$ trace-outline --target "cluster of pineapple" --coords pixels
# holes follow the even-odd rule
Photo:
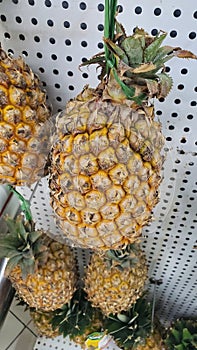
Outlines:
[[[160,123],[155,120],[153,98],[165,98],[172,87],[172,80],[166,72],[164,64],[174,56],[182,58],[197,58],[194,54],[178,47],[160,46],[167,35],[161,31],[155,38],[137,27],[133,35],[127,36],[123,26],[115,19],[116,1],[112,0],[110,5],[106,0],[106,12],[109,16],[104,27],[110,26],[105,32],[105,53],[95,56],[84,64],[98,63],[101,68],[101,81],[95,89],[85,86],[82,92],[75,98],[69,101],[54,123],[45,92],[39,79],[21,57],[16,59],[8,55],[0,47],[0,184],[8,184],[13,186],[30,185],[49,173],[50,204],[56,215],[57,223],[70,242],[85,249],[92,249],[91,260],[85,271],[82,290],[79,285],[75,258],[71,247],[53,240],[42,230],[37,230],[32,219],[22,215],[13,220],[7,217],[8,234],[0,239],[0,257],[8,257],[7,273],[17,293],[29,306],[40,333],[46,336],[67,335],[83,344],[85,336],[96,330],[105,330],[112,335],[122,349],[162,349],[163,343],[158,333],[151,333],[151,320],[149,306],[142,297],[147,279],[146,259],[140,248],[140,240],[143,226],[150,222],[153,209],[159,200],[158,190],[162,179],[163,153],[164,140]],[[169,349],[193,349],[196,344],[193,335],[193,329],[181,324],[178,330],[173,331],[173,336],[169,336]],[[178,345],[170,347],[174,336]]]

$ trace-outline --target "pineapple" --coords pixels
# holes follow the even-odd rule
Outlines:
[[[135,350],[165,350],[165,348],[163,344],[163,341],[159,333],[155,332],[156,333],[152,333],[146,338],[142,344],[139,344],[135,347],[131,349]]]
[[[35,224],[31,221],[25,221],[19,216],[14,220],[8,217],[6,221],[9,233],[5,236],[0,238],[0,258],[5,257],[9,259],[6,268],[7,274],[17,292],[18,296],[24,300],[30,307],[44,311],[51,311],[60,307],[70,300],[75,290],[77,277],[75,260],[69,246],[64,245],[51,239],[41,230],[35,230]]]
[[[102,255],[96,252],[92,254],[90,262],[86,270],[84,281],[86,293],[93,306],[98,307],[102,310],[103,314],[108,315],[111,313],[117,313],[130,308],[141,295],[144,289],[145,283],[147,279],[147,269],[145,257],[138,244],[134,244],[119,250],[111,250],[107,251]]]
[[[151,306],[144,298],[140,298],[132,308],[120,313],[112,314],[104,320],[104,326],[108,334],[112,336],[117,344],[121,349],[136,350],[164,350],[161,337],[157,331],[152,331],[151,318]]]
[[[167,331],[167,336],[165,340],[165,343],[167,350],[193,350],[197,349],[197,320],[187,319],[182,318],[175,321],[174,321],[172,325]]]
[[[153,98],[165,98],[172,86],[172,80],[165,71],[164,63],[174,56],[178,57],[197,58],[193,53],[176,48],[161,45],[166,36],[164,32],[159,33],[156,37],[147,34],[143,29],[137,28],[132,36],[127,36],[122,25],[115,21],[116,1],[112,0],[109,7],[109,0],[106,0],[105,46],[105,54],[96,55],[85,64],[98,63],[102,66],[101,77],[101,82],[95,89],[85,86],[83,90],[78,96],[67,103],[65,110],[60,113],[56,121],[56,133],[50,156],[51,163],[49,184],[50,190],[50,203],[56,215],[58,224],[66,236],[76,245],[97,250],[117,249],[124,244],[134,243],[141,235],[143,226],[150,222],[152,215],[152,211],[159,199],[158,191],[162,176],[164,138],[162,134],[160,122],[155,120]]]
[[[0,183],[10,184],[19,186],[22,185],[30,185],[44,176],[44,170],[48,155],[49,149],[49,140],[50,126],[49,119],[51,115],[51,110],[46,102],[46,94],[39,79],[21,57],[16,59],[8,56],[4,50],[0,47]]]
[[[99,309],[96,309],[92,307],[90,302],[87,299],[87,295],[83,289],[79,288],[74,294],[70,302],[64,305],[62,308],[55,311],[55,315],[52,319],[51,324],[52,322],[53,329],[58,329],[59,331],[64,337],[69,336],[71,340],[72,340],[78,344],[83,348],[85,348],[85,342],[88,335],[96,331],[100,331],[102,327],[103,317]]]
[[[34,326],[35,326],[37,333],[39,336],[43,336],[47,338],[54,338],[60,335],[59,330],[54,330],[52,327],[51,321],[55,314],[55,311],[51,311],[45,312],[39,310],[31,309],[30,314],[32,318]]]

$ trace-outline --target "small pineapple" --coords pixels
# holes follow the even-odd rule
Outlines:
[[[48,155],[49,149],[49,142],[50,126],[49,119],[51,116],[51,110],[46,102],[46,94],[38,77],[24,61],[21,57],[16,59],[8,56],[4,50],[0,46],[0,183],[10,184],[19,186],[22,185],[30,185],[44,176],[44,170]]]
[[[55,314],[55,312],[53,311],[44,312],[42,311],[31,309],[30,312],[31,318],[32,316],[33,323],[36,329],[38,336],[43,336],[47,338],[54,338],[60,335],[59,330],[53,329],[52,326],[51,321]]]
[[[55,315],[52,319],[52,323],[53,329],[58,329],[59,331],[64,337],[69,336],[71,340],[72,340],[78,344],[83,348],[85,348],[85,342],[88,335],[94,332],[102,330],[103,317],[99,309],[92,308],[91,303],[87,299],[87,295],[83,289],[79,288],[74,294],[72,298],[69,303],[65,304],[62,308],[55,311]]]
[[[153,332],[146,338],[145,339],[142,343],[137,345],[135,348],[135,346],[131,349],[136,350],[165,350],[165,349],[162,338],[161,337],[159,333],[155,332]]]
[[[88,300],[90,300],[93,306],[98,307],[102,310],[103,314],[108,315],[111,313],[117,313],[130,308],[141,295],[144,289],[145,283],[147,279],[147,269],[145,256],[141,250],[139,244],[133,244],[119,250],[113,250],[107,251],[102,255],[96,252],[92,254],[90,262],[86,270],[85,279],[84,277],[85,290],[88,296]]]
[[[42,311],[49,311],[57,309],[70,300],[75,290],[77,276],[76,273],[76,265],[74,257],[69,246],[64,245],[51,239],[41,230],[35,230],[35,224],[31,221],[24,221],[22,216],[18,216],[16,220],[9,218],[6,219],[9,233],[5,236],[0,238],[0,258],[7,257],[8,261],[6,269],[7,274],[17,292],[18,296],[24,300],[29,306]]]
[[[104,326],[108,334],[112,336],[117,344],[121,349],[127,350],[164,350],[161,337],[157,331],[152,332],[151,317],[151,308],[150,304],[144,298],[140,298],[129,310],[119,313],[110,315],[105,319]]]
[[[165,343],[167,350],[196,350],[197,348],[197,320],[187,319],[182,318],[175,321],[174,321],[172,325],[167,331],[167,336],[165,340]]]
[[[134,243],[141,234],[142,227],[151,221],[152,211],[159,199],[158,191],[162,176],[164,138],[162,134],[160,122],[155,121],[153,98],[165,98],[172,87],[172,79],[165,71],[164,63],[173,57],[196,58],[191,52],[168,46],[160,46],[167,34],[161,31],[155,38],[137,27],[133,35],[127,36],[122,25],[115,20],[116,0],[106,1],[105,8],[106,12],[105,35],[105,54],[98,54],[84,64],[98,63],[102,68],[101,82],[95,90],[86,85],[82,92],[75,98],[68,102],[65,109],[57,118],[57,128],[55,141],[52,147],[50,157],[51,163],[49,185],[50,189],[51,205],[57,216],[57,222],[66,236],[78,246],[98,250],[117,249],[124,244]]]

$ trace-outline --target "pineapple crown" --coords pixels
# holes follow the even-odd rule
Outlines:
[[[135,265],[138,261],[138,257],[140,249],[139,245],[135,244],[130,244],[126,246],[121,247],[123,249],[111,250],[106,251],[105,256],[105,260],[107,263],[109,267],[114,266],[115,266],[122,271],[126,268],[129,268]]]
[[[75,292],[72,298],[69,303],[65,304],[62,308],[56,310],[55,315],[52,319],[51,323],[54,330],[58,328],[60,333],[65,337],[69,335],[70,339],[74,339],[74,338],[83,334],[91,325],[96,315],[98,315],[98,317],[102,322],[102,316],[101,312],[97,309],[92,307],[90,302],[87,299],[87,294],[83,289],[79,288]]]
[[[8,187],[18,198],[21,203],[20,207],[23,212],[14,219],[13,219],[8,216],[5,217],[6,225],[7,223],[8,232],[6,236],[0,234],[0,258],[7,258],[6,273],[9,275],[12,270],[17,266],[21,268],[22,278],[25,279],[29,273],[30,274],[34,273],[37,268],[39,264],[43,264],[46,260],[46,256],[45,252],[47,248],[46,236],[42,230],[35,230],[35,224],[33,221],[29,203],[15,188],[8,184]]]
[[[197,349],[197,321],[193,320],[185,319],[177,319],[172,325],[167,332],[167,336],[165,340],[165,343],[168,350],[193,350]]]
[[[120,347],[124,349],[134,349],[138,345],[144,342],[145,338],[149,336],[151,332],[151,308],[150,304],[144,298],[140,298],[134,305],[133,307],[126,311],[116,314],[112,314],[105,318],[104,323],[104,328],[106,329],[107,333],[111,335]]]
[[[155,37],[150,35],[140,28],[135,28],[133,35],[127,36],[124,28],[116,19],[117,0],[105,0],[105,27],[104,36],[105,52],[94,56],[93,58],[81,64],[81,66],[92,64],[98,64],[102,68],[100,77],[101,81],[106,75],[112,76],[121,87],[125,97],[133,101],[139,105],[145,100],[150,97],[165,98],[171,89],[173,83],[172,79],[165,71],[165,63],[174,57],[197,59],[196,55],[189,51],[183,50],[179,47],[161,46],[168,33],[161,31]]]
[[[33,273],[37,267],[39,261],[39,264],[44,258],[46,247],[43,243],[43,230],[35,230],[35,224],[31,221],[25,221],[22,215],[18,215],[16,219],[11,219],[10,217],[6,217],[6,222],[8,229],[8,233],[4,236],[0,236],[0,258],[9,258],[6,267],[6,271],[8,275],[12,271],[15,266],[20,266],[23,279],[24,277],[25,279],[27,275]]]

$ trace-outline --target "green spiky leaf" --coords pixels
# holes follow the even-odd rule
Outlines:
[[[145,44],[145,40],[143,37],[139,38],[135,38],[134,36],[129,36],[122,41],[121,46],[125,53],[128,58],[129,64],[131,67],[135,67],[142,64],[143,63],[144,51]]]
[[[128,349],[132,348],[135,345],[139,343],[149,335],[151,331],[151,309],[150,305],[144,298],[140,298],[132,308],[126,311],[119,314],[112,314],[105,319],[104,326],[108,334],[112,335],[117,343],[121,348]]]
[[[43,259],[44,252],[46,249],[42,242],[43,231],[35,231],[35,226],[33,222],[24,222],[24,218],[22,216],[18,216],[16,219],[12,219],[6,216],[6,221],[8,229],[8,233],[0,238],[0,257],[8,258],[8,261],[6,271],[9,274],[16,265],[20,266],[23,278],[26,278],[27,275],[33,273],[38,264],[42,257]]]
[[[87,300],[85,291],[79,288],[74,294],[70,302],[64,305],[62,308],[55,311],[55,314],[51,321],[53,329],[57,329],[58,327],[60,333],[65,337],[69,335],[71,339],[84,333],[86,329],[90,328],[92,322],[96,312],[98,313],[100,318],[102,319],[101,312],[96,309],[92,308],[91,303]]]
[[[153,62],[156,56],[157,56],[158,50],[163,42],[167,35],[167,33],[163,33],[165,34],[158,35],[155,39],[144,51],[144,61],[145,63],[149,62]]]
[[[171,89],[173,85],[173,81],[171,77],[168,74],[164,73],[160,73],[157,75],[159,79],[159,83],[160,91],[158,95],[157,94],[158,98],[165,98],[167,96]]]
[[[197,347],[197,322],[193,320],[189,320],[181,319],[180,320],[176,320],[168,330],[165,342],[167,349],[168,350],[180,349],[183,350],[195,350]]]

